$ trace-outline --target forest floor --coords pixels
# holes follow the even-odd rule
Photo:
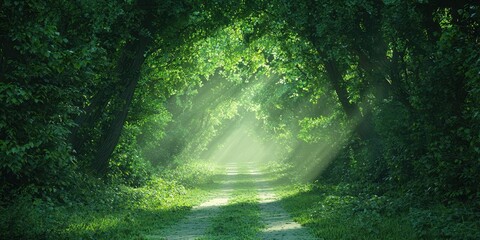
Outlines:
[[[153,231],[146,236],[147,239],[269,239],[315,239],[307,229],[294,221],[281,205],[273,187],[275,178],[261,170],[259,166],[254,163],[230,164],[225,166],[225,174],[217,176],[209,199],[197,206],[193,207],[190,213],[178,223],[164,229]]]
[[[423,239],[436,239],[427,237],[418,237],[413,224],[419,221],[405,211],[389,210],[384,206],[390,206],[391,200],[380,196],[366,196],[358,195],[342,185],[330,185],[318,182],[314,183],[302,183],[291,178],[296,176],[288,167],[272,164],[267,166],[254,163],[223,164],[216,169],[212,166],[202,165],[186,165],[174,171],[155,178],[143,187],[135,188],[123,186],[103,187],[99,186],[82,201],[74,202],[69,206],[57,206],[47,202],[36,203],[33,207],[27,198],[14,206],[0,208],[0,216],[9,216],[0,220],[0,233],[4,233],[5,237],[0,234],[0,239],[177,239],[199,239],[203,240],[238,239]]]

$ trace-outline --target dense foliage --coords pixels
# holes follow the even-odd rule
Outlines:
[[[271,157],[294,166],[296,178],[348,185],[351,192],[401,199],[402,212],[412,208],[410,216],[417,219],[419,237],[478,237],[478,235],[456,235],[455,231],[466,232],[480,208],[480,40],[480,4],[474,0],[451,1],[386,0],[222,1],[171,0],[163,1],[132,0],[118,1],[25,1],[3,0],[0,6],[0,206],[26,210],[29,202],[45,202],[60,206],[73,203],[78,194],[96,187],[98,177],[108,186],[124,185],[141,188],[155,181],[157,172],[167,173],[187,162],[209,159],[234,128],[253,121],[250,131],[260,133],[270,145]],[[447,215],[466,220],[441,235],[428,235],[448,224],[439,220]]]

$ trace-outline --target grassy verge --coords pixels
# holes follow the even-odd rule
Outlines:
[[[0,239],[142,239],[142,235],[154,229],[160,229],[173,224],[185,215],[195,205],[207,198],[210,191],[207,184],[195,187],[191,185],[187,189],[183,183],[173,180],[175,174],[181,174],[186,171],[191,172],[199,172],[194,169],[181,169],[169,173],[171,178],[163,177],[157,177],[153,179],[145,186],[138,188],[134,188],[121,185],[90,184],[91,189],[81,189],[77,190],[85,193],[80,200],[76,199],[67,201],[62,203],[43,199],[33,199],[28,195],[18,197],[13,204],[0,206]],[[213,175],[213,171],[204,174]],[[203,180],[209,177],[202,175]],[[187,181],[193,181],[193,177]]]
[[[96,210],[89,207],[81,208],[70,212],[70,217],[66,220],[70,223],[64,231],[64,235],[71,239],[81,237],[84,239],[141,239],[143,233],[156,229],[161,229],[174,223],[188,213],[191,207],[201,202],[206,196],[206,191],[199,189],[186,189],[181,185],[175,185],[175,183],[167,182],[167,185],[159,185],[138,189],[127,189],[123,190],[124,196],[133,201],[126,205],[114,208],[106,206],[101,206]]]
[[[308,227],[316,237],[327,239],[480,239],[479,206],[471,203],[456,203],[444,204],[429,202],[410,195],[405,195],[398,192],[391,192],[382,197],[363,191],[360,186],[343,183],[330,185],[317,182],[313,184],[294,184],[296,177],[292,176],[291,167],[283,164],[270,164],[267,168],[273,177],[277,179],[277,193],[281,198],[281,202],[294,218],[298,222]]]
[[[327,239],[416,239],[415,233],[413,227],[409,223],[406,215],[392,214],[384,212],[381,206],[381,198],[360,199],[359,197],[349,195],[337,190],[333,187],[322,186],[321,190],[317,187],[310,185],[290,185],[288,186],[280,187],[278,192],[282,198],[282,203],[286,210],[290,212],[296,221],[308,227],[316,237]]]
[[[352,194],[348,185],[328,185],[317,182],[313,184],[297,183],[298,182],[291,172],[292,167],[282,164],[270,164],[267,168],[273,177],[277,178],[276,189],[277,193],[281,199],[281,203],[286,210],[291,214],[295,221],[309,228],[313,235],[321,239],[418,239],[414,228],[408,218],[408,213],[395,210],[392,206],[393,204],[391,200],[385,197],[373,195],[369,196]]]
[[[218,216],[214,217],[210,228],[207,233],[207,237],[201,239],[255,239],[258,233],[262,227],[257,193],[255,189],[254,179],[249,175],[240,174],[236,176],[232,176],[233,181],[232,188],[235,189],[232,197],[227,205],[221,208],[221,211]],[[246,171],[240,171],[243,173]]]
[[[387,197],[372,195],[360,195],[352,194],[348,185],[328,185],[317,182],[313,184],[300,184],[296,177],[297,174],[291,174],[292,167],[283,164],[273,163],[269,167],[272,176],[277,178],[277,193],[281,199],[281,203],[286,210],[291,214],[295,221],[307,227],[313,235],[321,239],[418,239],[413,224],[409,221],[409,217],[407,211],[399,211],[393,207],[394,204]]]

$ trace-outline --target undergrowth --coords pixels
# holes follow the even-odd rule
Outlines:
[[[329,185],[318,183],[312,184],[287,184],[278,188],[278,192],[282,197],[282,204],[292,215],[296,221],[308,227],[315,236],[326,239],[480,239],[480,224],[478,220],[480,216],[479,212],[472,207],[468,207],[460,204],[455,206],[433,205],[422,206],[402,197],[369,195],[355,192],[356,187],[352,187],[347,184]]]
[[[19,192],[16,198],[9,202],[0,204],[0,239],[141,239],[145,232],[162,228],[171,224],[186,214],[192,206],[197,204],[205,198],[208,190],[195,188],[195,178],[199,178],[199,183],[208,182],[213,175],[213,171],[204,171],[206,168],[194,169],[201,166],[188,165],[178,169],[169,170],[168,176],[158,176],[154,177],[142,187],[135,188],[119,184],[106,184],[97,180],[89,179],[83,183],[79,184],[80,188],[62,194],[66,200],[32,197],[31,193],[27,191]],[[186,179],[184,173],[191,173]]]
[[[296,221],[308,227],[317,237],[327,239],[480,239],[480,210],[474,206],[462,203],[451,204],[447,205],[438,203],[425,202],[425,200],[393,191],[380,195],[372,194],[366,190],[362,190],[362,185],[358,184],[345,183],[329,184],[317,181],[313,183],[301,183],[288,171],[289,167],[278,164],[273,164],[269,166],[274,175],[280,173],[278,193],[281,197],[281,201],[286,210],[290,212]]]
[[[214,165],[207,162],[192,161],[183,163],[175,168],[165,169],[161,172],[161,176],[166,179],[179,183],[184,186],[189,187],[211,184],[213,181],[213,176],[218,173]]]
[[[298,185],[295,187],[289,186],[281,188],[279,192],[282,198],[282,203],[286,209],[290,212],[296,221],[310,228],[315,236],[326,239],[414,239],[415,237],[413,229],[406,219],[405,215],[397,214],[389,214],[385,212],[382,206],[383,199],[376,196],[369,199],[362,199],[357,196],[352,196],[344,193],[332,187],[322,186],[324,191],[321,191],[312,185]]]

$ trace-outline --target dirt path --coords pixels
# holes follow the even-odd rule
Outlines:
[[[222,206],[226,206],[234,190],[235,180],[239,167],[235,164],[231,164],[226,167],[226,174],[220,190],[213,192],[214,196],[208,201],[198,206],[192,208],[191,213],[179,223],[161,231],[151,233],[145,238],[149,239],[166,239],[170,240],[183,239],[199,239],[197,238],[208,239],[206,233],[212,223],[212,219],[218,215],[222,208]],[[278,201],[279,200],[265,175],[254,169],[258,169],[253,163],[246,166],[249,170],[246,174],[250,174],[256,190],[258,192],[260,215],[265,228],[258,232],[257,239],[284,239],[288,240],[299,239],[315,239],[307,230],[297,223],[294,222],[287,212],[283,209]]]

